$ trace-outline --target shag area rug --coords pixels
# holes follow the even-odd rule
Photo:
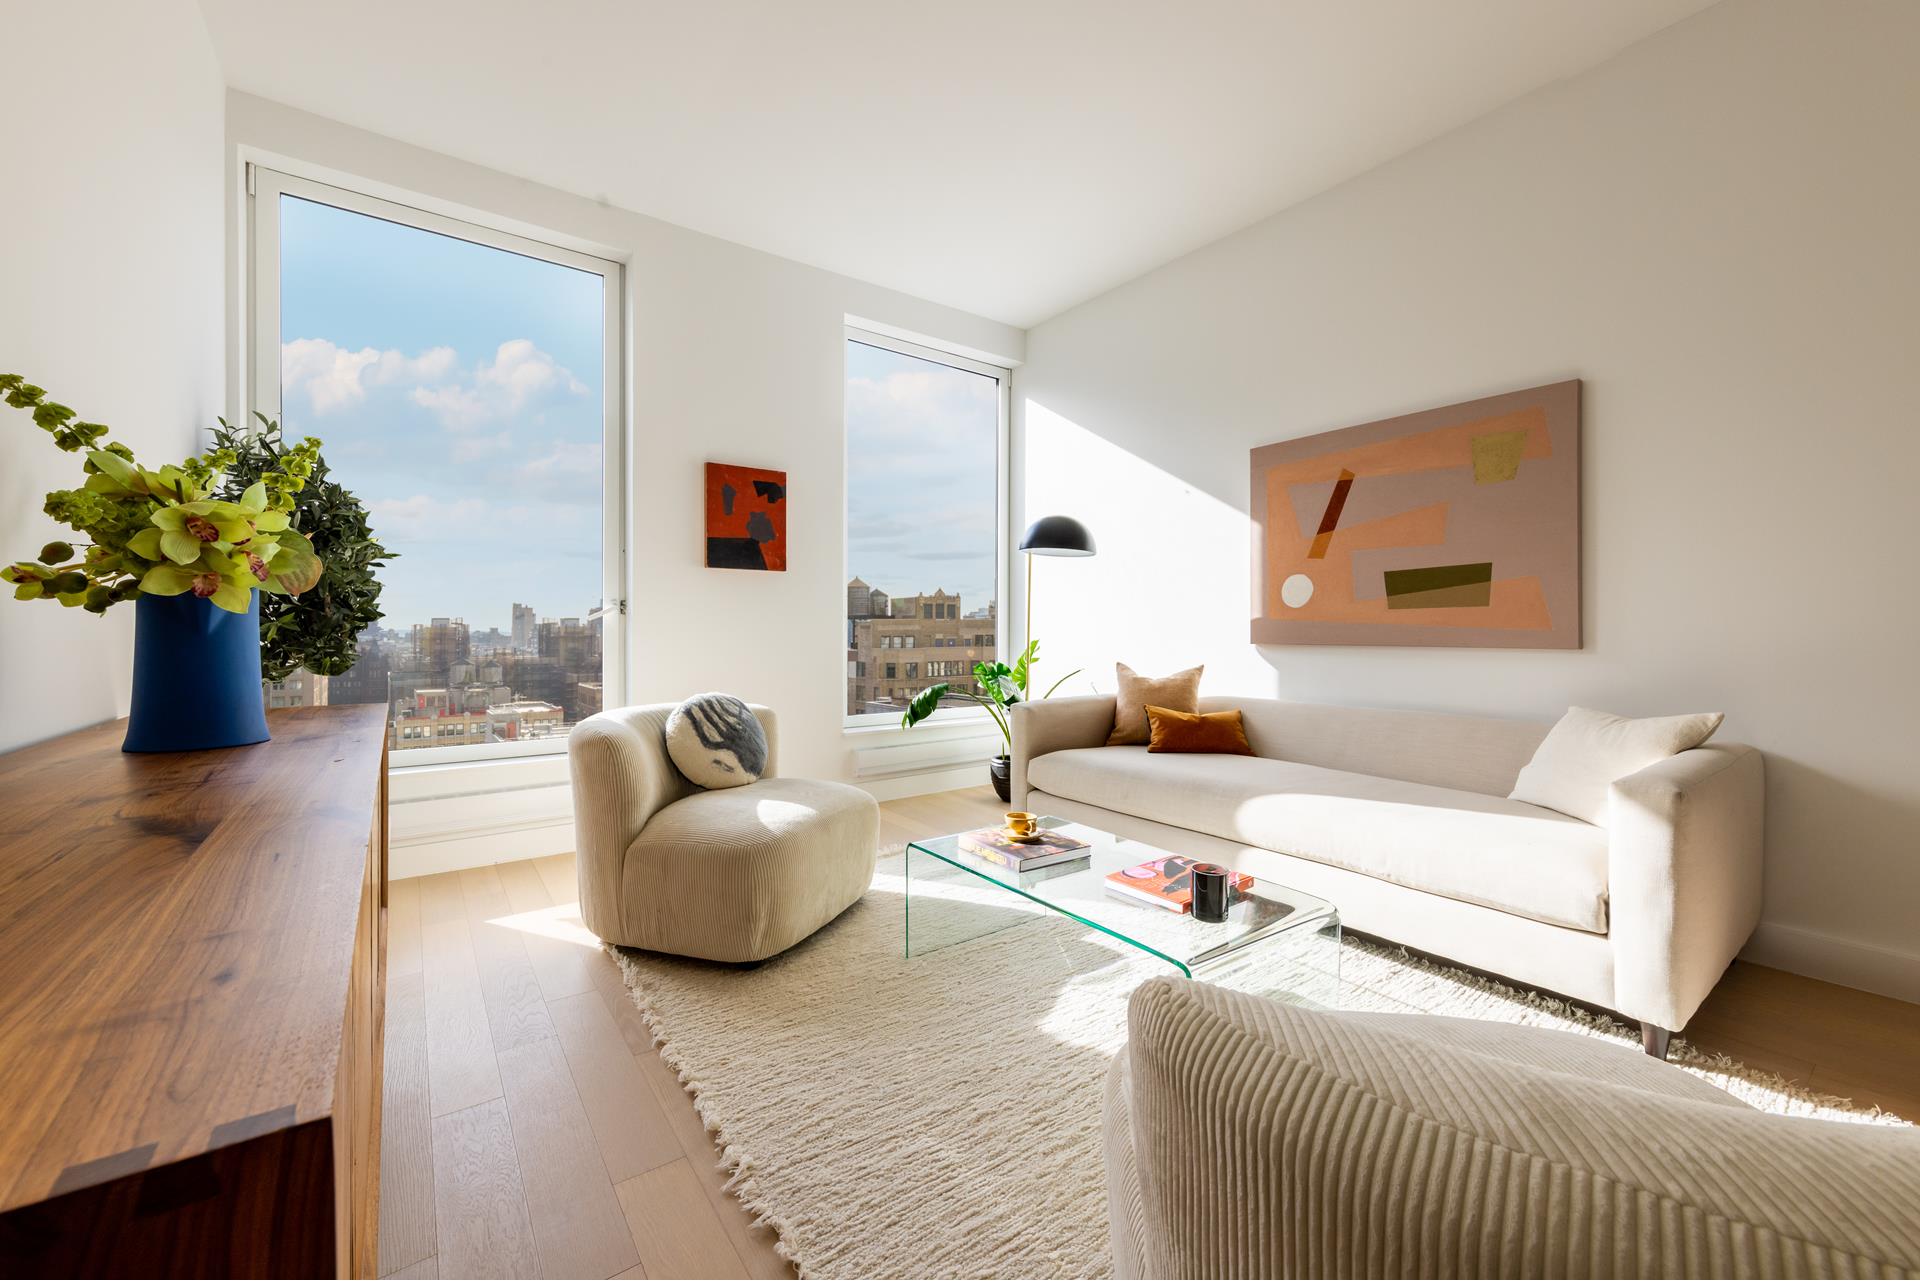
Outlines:
[[[954,910],[1018,914],[996,932],[909,960],[902,956],[902,865],[883,855],[870,893],[813,939],[755,968],[730,967],[614,948],[634,999],[717,1140],[734,1190],[751,1212],[778,1231],[782,1250],[807,1275],[862,1277],[1077,1277],[1111,1273],[1099,1124],[1104,1073],[1125,1038],[1126,1000],[1135,985],[1170,968],[1100,934],[987,886]],[[1588,1012],[1389,948],[1348,939],[1340,949],[1341,1008],[1443,1014],[1555,1028],[1618,1041],[1638,1054],[1636,1031]],[[1809,1091],[1675,1039],[1671,1060],[1754,1106],[1774,1113],[1899,1124],[1895,1118]]]

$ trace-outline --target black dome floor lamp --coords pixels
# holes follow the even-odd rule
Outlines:
[[[1036,520],[1028,528],[1018,544],[1019,550],[1027,554],[1025,629],[1027,650],[1032,646],[1032,613],[1034,566],[1034,556],[1089,557],[1096,554],[1095,542],[1090,532],[1080,521],[1065,515],[1049,515]],[[1029,674],[1029,691],[1033,685]]]

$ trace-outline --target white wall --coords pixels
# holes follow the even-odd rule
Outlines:
[[[1094,526],[1099,557],[1042,564],[1035,620],[1054,671],[1120,659],[1152,673],[1205,661],[1207,689],[1339,703],[1467,710],[1548,720],[1574,702],[1635,714],[1724,709],[1724,734],[1768,753],[1767,903],[1750,955],[1807,972],[1920,999],[1920,592],[1915,589],[1920,438],[1913,381],[1920,352],[1919,4],[1744,0],[1714,7],[1577,78],[1539,91],[1432,144],[1034,328],[1016,384],[1017,481],[1025,516],[1067,510]],[[1578,653],[1250,646],[1247,450],[1259,444],[1576,376],[1584,379],[1585,648]]]
[[[781,719],[781,771],[788,774],[852,779],[855,765],[843,725],[845,665],[844,601],[843,328],[848,315],[914,332],[1010,362],[1023,356],[1022,331],[515,178],[245,94],[228,94],[230,233],[236,252],[240,149],[319,166],[376,193],[415,192],[437,208],[623,258],[630,276],[630,394],[633,420],[629,702],[670,701],[715,688],[775,707]],[[525,791],[511,816],[440,798],[476,785],[472,771],[437,771],[395,781],[396,875],[571,848],[562,764],[508,771]],[[704,568],[703,467],[708,460],[785,468],[790,483],[789,570],[773,575]],[[228,315],[237,327],[238,281]]]
[[[196,450],[221,407],[221,196],[222,80],[198,8],[191,0],[162,0],[134,5],[88,2],[8,5],[5,18],[6,70],[0,77],[0,147],[10,174],[0,201],[0,372],[20,372],[87,420],[103,422],[152,466]],[[125,605],[99,617],[44,601],[15,604],[9,586],[0,600],[0,751],[126,713],[130,691],[133,610]],[[72,533],[40,512],[45,491],[79,484],[79,456],[61,453],[25,413],[0,404],[0,560],[31,558],[46,541]]]

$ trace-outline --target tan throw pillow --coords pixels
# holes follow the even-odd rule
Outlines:
[[[1146,707],[1151,705],[1192,714],[1198,710],[1198,693],[1203,667],[1199,666],[1161,678],[1141,677],[1123,663],[1116,663],[1117,690],[1114,727],[1107,741],[1108,746],[1146,744],[1151,739]]]
[[[1549,732],[1518,777],[1509,798],[1549,808],[1599,826],[1607,825],[1610,784],[1657,762],[1706,742],[1725,718],[1719,713],[1633,719],[1573,706]]]

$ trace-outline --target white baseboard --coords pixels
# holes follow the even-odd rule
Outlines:
[[[1762,921],[1740,955],[1742,959],[1907,1001],[1920,1003],[1920,954],[1849,940],[1814,930]]]
[[[389,866],[391,879],[403,879],[573,851],[575,847],[574,825],[570,817],[511,826],[491,825],[484,829],[390,842]]]
[[[439,873],[571,851],[575,846],[570,786],[563,782],[479,792],[430,794],[396,795],[389,808],[390,876],[395,879]]]
[[[991,782],[986,761],[982,759],[958,766],[882,778],[862,778],[853,780],[852,785],[867,791],[877,800],[882,801],[987,785]]]

